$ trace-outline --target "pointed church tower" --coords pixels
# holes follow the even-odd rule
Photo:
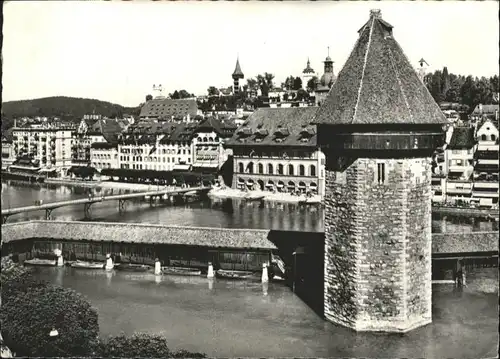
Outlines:
[[[239,91],[239,80],[244,78],[244,75],[241,69],[239,62],[239,58],[238,56],[235,69],[232,75],[233,81],[233,90],[235,95],[238,95]]]
[[[318,143],[326,155],[325,221],[324,313],[327,320],[360,331],[404,332],[432,322],[431,305],[431,157],[434,149],[443,144],[444,138],[442,126],[447,121],[393,36],[393,27],[381,18],[380,10],[372,10],[368,21],[359,31],[359,39],[315,118],[318,130]]]

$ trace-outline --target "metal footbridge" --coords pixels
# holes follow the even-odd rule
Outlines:
[[[101,196],[94,196],[87,198],[34,205],[30,206],[5,209],[1,210],[2,223],[6,223],[9,216],[15,215],[15,214],[45,210],[45,219],[50,220],[51,216],[53,210],[61,207],[84,204],[84,212],[86,220],[91,218],[91,208],[92,204],[108,201],[118,200],[118,210],[122,213],[125,209],[125,204],[126,200],[149,197],[150,206],[152,205],[157,198],[161,198],[165,196],[170,198],[184,196],[188,193],[206,194],[212,187],[193,187],[191,188],[186,188],[173,190],[171,189],[167,190],[140,192],[135,193]]]

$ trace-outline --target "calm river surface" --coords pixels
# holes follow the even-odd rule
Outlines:
[[[257,282],[211,280],[201,277],[166,276],[158,278],[152,274],[130,274],[100,270],[80,270],[72,268],[41,267],[36,269],[38,278],[73,289],[85,295],[98,311],[101,333],[105,336],[122,332],[129,334],[136,332],[163,334],[174,349],[184,348],[191,351],[203,352],[212,357],[375,357],[471,358],[492,357],[496,355],[498,336],[498,294],[474,292],[457,293],[448,285],[434,285],[433,302],[433,323],[403,335],[391,335],[358,333],[326,322],[301,301],[289,288],[277,283],[264,284]],[[480,268],[492,283],[498,280],[497,268]],[[474,286],[473,272],[469,274],[469,288]]]
[[[246,202],[236,199],[213,199],[202,202],[182,205],[159,205],[152,208],[145,202],[127,202],[127,211],[121,215],[118,211],[118,201],[108,201],[92,205],[92,218],[97,221],[124,222],[131,222],[193,226],[207,226],[229,228],[245,228],[286,230],[319,232],[323,231],[323,211],[321,207],[292,204]],[[48,184],[35,185],[21,182],[2,182],[1,205],[3,209],[8,208],[32,205],[35,200],[43,200],[45,203],[86,197],[90,191],[100,195],[104,194],[119,193],[119,191],[99,188],[92,189]],[[461,232],[498,230],[498,223],[466,217],[433,215],[433,232]],[[80,220],[84,219],[83,204],[55,209],[51,214],[55,219],[66,220]],[[8,222],[23,221],[34,219],[44,219],[45,211],[39,211],[15,215],[9,218]]]
[[[191,351],[203,352],[210,356],[241,357],[375,357],[476,358],[496,355],[498,320],[498,294],[478,292],[455,293],[451,286],[435,285],[433,297],[433,323],[404,335],[360,334],[324,321],[286,286],[278,283],[241,282],[199,277],[157,276],[141,273],[132,274],[94,270],[76,270],[72,268],[47,268],[35,268],[35,277],[73,289],[85,295],[98,311],[100,328],[103,335],[140,332],[159,333],[165,336],[173,349],[184,348]],[[213,226],[318,231],[323,230],[323,214],[321,208],[290,205],[247,203],[235,200],[210,200],[202,203],[180,206],[164,206],[151,208],[145,203],[130,203],[124,215],[119,215],[116,202],[106,202],[95,205],[93,215],[97,221],[143,222],[195,226]],[[89,190],[56,185],[33,185],[18,183],[2,183],[1,208],[27,206],[40,199],[49,202],[86,197]],[[491,229],[492,223],[450,217],[434,219],[433,223],[434,231],[466,231]],[[53,213],[57,219],[78,220],[83,219],[83,205],[56,209]],[[8,222],[44,218],[44,211],[12,216]],[[497,268],[480,268],[492,272],[485,275],[491,282],[498,283]],[[469,285],[474,285],[471,277]]]

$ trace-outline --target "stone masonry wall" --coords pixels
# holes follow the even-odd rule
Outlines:
[[[431,222],[432,206],[431,202],[432,196],[431,185],[431,173],[430,162],[426,159],[407,160],[407,166],[405,176],[408,180],[408,186],[407,207],[409,218],[406,223],[406,303],[406,319],[409,327],[418,326],[420,322],[427,323],[431,321],[432,283],[432,243]]]
[[[430,172],[428,173],[428,161],[423,159],[389,159],[381,160],[361,158],[356,160],[342,171],[328,170],[326,176],[325,215],[325,276],[324,303],[325,317],[332,322],[360,330],[389,331],[405,331],[430,321],[431,248],[430,217]],[[384,164],[384,179],[379,183],[378,164]]]

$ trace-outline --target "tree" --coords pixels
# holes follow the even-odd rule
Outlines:
[[[307,85],[307,91],[312,92],[314,92],[317,88],[318,79],[317,76],[313,76],[312,78],[308,80]]]
[[[441,87],[442,85],[441,91],[441,95],[443,99],[443,101],[446,97],[448,90],[449,92],[450,86],[450,78],[449,76],[447,67],[444,67],[443,69],[441,81]]]
[[[310,96],[309,95],[305,90],[301,89],[299,89],[297,93],[297,100],[300,101],[308,100]]]
[[[284,84],[284,88],[287,90],[292,90],[294,86],[294,84],[295,78],[292,76],[288,76],[290,77],[287,77]]]
[[[302,81],[300,77],[296,77],[293,82],[293,90],[298,90],[302,89]]]
[[[153,96],[150,94],[146,95],[146,99],[145,97],[146,102],[147,102],[153,99]]]
[[[212,86],[210,86],[207,91],[208,92],[208,96],[218,96],[220,92],[219,91],[216,87]]]
[[[256,79],[252,78],[248,78],[247,81],[247,85],[249,90],[252,91],[256,91],[258,89],[259,85],[258,81]]]
[[[180,98],[179,93],[176,89],[173,94],[170,94],[170,98],[173,99],[178,99]]]
[[[32,278],[31,273],[16,265],[6,273],[4,273],[5,265],[2,257],[2,309],[0,313],[0,320],[2,331],[6,345],[19,356],[50,357],[93,356],[97,348],[99,331],[97,311],[79,294],[72,290],[51,285],[44,282],[36,281]],[[58,336],[52,338],[48,335],[52,329],[58,330]]]
[[[99,350],[100,357],[109,358],[115,357],[117,358],[124,357],[133,358],[131,357],[142,358],[183,358],[187,357],[192,358],[205,358],[205,355],[201,353],[193,353],[183,350],[176,352],[172,352],[168,347],[166,339],[158,335],[140,334],[136,334],[129,337],[123,335],[115,336],[110,336],[107,340],[100,343]]]

